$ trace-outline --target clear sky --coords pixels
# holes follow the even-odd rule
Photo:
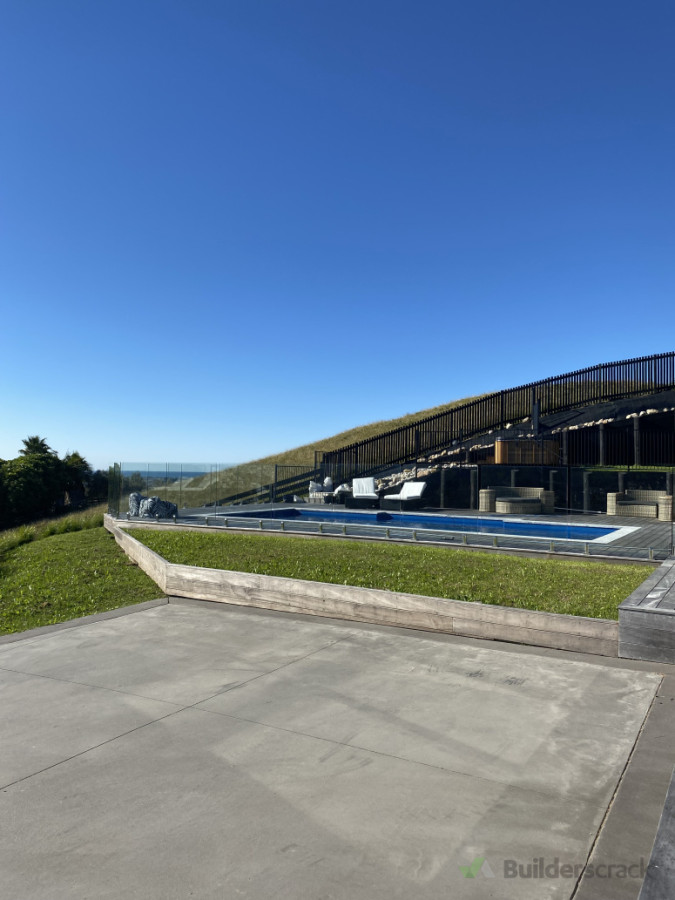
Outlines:
[[[0,458],[14,457],[26,435],[41,434],[60,453],[76,449],[98,468],[117,460],[234,462],[280,451],[358,425],[607,361],[672,350],[675,276],[675,4],[670,0],[473,0],[3,0],[0,9]]]

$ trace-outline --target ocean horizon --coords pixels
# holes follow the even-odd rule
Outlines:
[[[179,465],[175,467],[151,468],[147,466],[122,464],[122,475],[128,477],[134,474],[139,474],[144,478],[160,479],[169,478],[173,480],[181,478],[189,478],[201,476],[222,471],[240,465],[237,463],[224,463],[211,466],[183,468]]]

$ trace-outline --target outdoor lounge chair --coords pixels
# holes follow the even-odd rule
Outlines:
[[[381,508],[386,509],[412,509],[419,508],[422,502],[421,498],[426,486],[426,482],[418,481],[410,481],[403,484],[400,493],[388,494],[382,497],[380,504]]]
[[[327,477],[321,485],[321,483],[310,480],[309,485],[309,503],[321,503],[328,502],[328,498],[333,496],[333,483],[331,478]]]
[[[479,511],[484,512],[495,512],[501,514],[554,514],[555,508],[555,497],[554,492],[539,487],[515,487],[498,486],[485,488],[479,491]]]
[[[378,506],[380,494],[377,492],[374,478],[371,477],[367,478],[353,478],[352,495],[346,497],[346,506],[351,507],[373,508]]]
[[[665,491],[658,491],[629,489],[622,492],[613,492],[607,493],[607,515],[634,516],[646,518],[655,518],[661,521],[673,521],[673,497]]]
[[[326,496],[325,502],[329,503],[345,505],[347,497],[351,496],[351,489],[347,483],[342,483],[330,494]]]

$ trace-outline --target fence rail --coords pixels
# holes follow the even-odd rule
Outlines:
[[[261,466],[259,472],[254,464],[240,467],[244,472],[238,476],[235,468],[222,470],[214,466],[195,477],[183,478],[180,466],[165,466],[166,476],[159,475],[156,468],[147,477],[137,470],[131,472],[128,466],[126,471],[121,463],[116,463],[109,469],[109,510],[116,515],[126,511],[127,495],[133,491],[155,496],[177,504],[179,508],[219,507],[225,505],[281,500],[294,494],[306,494],[310,479],[319,480],[322,476],[322,471],[311,466],[269,465]]]
[[[241,503],[254,500],[258,502],[272,502],[283,499],[286,495],[298,493],[306,493],[309,479],[319,479],[321,475],[321,469],[303,469],[301,473],[278,479],[271,483],[262,485],[258,488],[250,489],[218,499],[218,503],[222,505],[226,504]]]
[[[342,477],[365,475],[405,460],[436,452],[475,436],[532,418],[535,407],[540,415],[550,415],[584,406],[655,393],[675,388],[675,352],[598,365],[491,394],[376,436],[324,454],[323,465],[325,474],[333,475],[339,471]]]

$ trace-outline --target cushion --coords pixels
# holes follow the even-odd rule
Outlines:
[[[401,499],[405,499],[420,498],[426,486],[426,482],[406,482],[403,486],[400,495]]]

